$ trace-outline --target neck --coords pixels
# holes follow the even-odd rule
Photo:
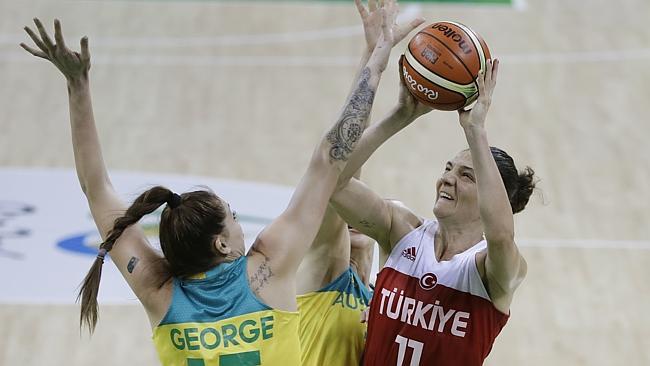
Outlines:
[[[242,253],[234,251],[230,253],[229,253],[224,256],[218,256],[215,261],[215,265],[217,265],[223,263],[228,263],[232,262],[236,260],[242,256]]]
[[[480,218],[472,222],[459,223],[446,220],[439,220],[439,224],[438,229],[435,235],[435,256],[440,260],[448,260],[456,254],[460,253],[472,247],[483,239],[483,230]]]

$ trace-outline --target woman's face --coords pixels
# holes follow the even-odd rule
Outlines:
[[[473,169],[473,164],[469,150],[464,150],[459,153],[450,161],[446,163],[445,169],[443,175],[436,181],[436,198],[433,211],[437,219],[451,219],[457,222],[465,222],[474,221],[480,218],[478,203],[478,192],[476,182],[476,176]]]

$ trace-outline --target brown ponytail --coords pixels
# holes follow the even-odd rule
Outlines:
[[[514,214],[522,211],[528,203],[529,199],[535,188],[536,182],[536,177],[532,168],[527,167],[520,173],[516,167],[513,158],[509,155],[505,151],[495,147],[490,147],[492,155],[496,163],[507,193],[513,213]]]
[[[104,255],[110,251],[121,234],[130,226],[136,223],[144,216],[153,212],[166,202],[174,199],[174,193],[165,187],[157,186],[141,194],[126,211],[124,215],[116,219],[113,226],[106,239],[99,247],[100,252],[82,283],[79,293],[77,297],[77,303],[81,299],[80,327],[86,324],[90,332],[93,333],[98,320],[98,307],[97,298],[104,259]]]

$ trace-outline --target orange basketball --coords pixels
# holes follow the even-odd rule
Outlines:
[[[490,59],[489,49],[482,37],[468,27],[459,23],[444,21],[432,24],[419,31],[410,41],[406,50],[400,61],[400,75],[402,80],[413,95],[420,101],[436,109],[443,110],[455,110],[466,107],[476,100],[478,96],[478,88],[475,81],[480,70],[485,71],[486,60]]]

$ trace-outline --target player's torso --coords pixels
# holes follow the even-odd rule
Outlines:
[[[358,365],[364,345],[366,332],[366,325],[360,322],[361,312],[366,308],[370,298],[370,294],[353,270],[349,269],[330,284],[318,291],[298,296],[297,300],[301,318],[299,331],[302,351],[302,366],[330,365],[335,366],[342,365]]]
[[[484,241],[446,261],[436,261],[433,240],[437,224],[428,220],[421,227],[406,235],[395,247],[378,278],[371,306],[365,357],[365,365],[462,365],[466,366],[481,365],[491,348],[493,341],[507,321],[508,316],[496,310],[492,304],[482,282],[475,263],[475,255],[487,246]]]
[[[299,365],[300,346],[297,334],[299,322],[299,313],[274,310],[258,300],[249,288],[246,274],[246,258],[244,257],[226,265],[222,264],[206,273],[205,278],[184,280],[174,279],[174,290],[170,309],[159,325],[154,330],[153,339],[161,361],[163,365],[185,366],[274,365]]]

